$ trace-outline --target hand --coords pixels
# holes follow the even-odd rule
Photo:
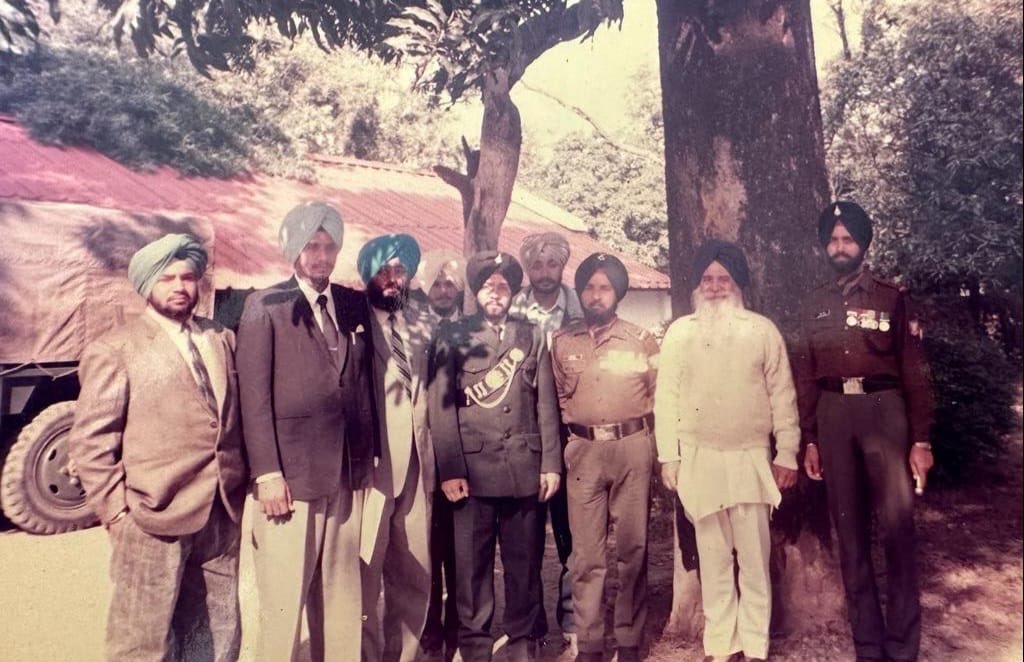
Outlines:
[[[804,464],[805,471],[809,477],[813,480],[819,481],[823,479],[823,473],[818,448],[816,444],[808,444],[805,451]]]
[[[920,494],[923,493],[927,479],[927,475],[934,463],[934,459],[931,450],[925,447],[913,445],[910,450],[909,461],[910,468],[915,480],[916,493]]]
[[[256,484],[255,494],[262,511],[268,518],[288,516],[294,509],[288,485],[284,478],[276,477]]]
[[[468,481],[464,478],[447,479],[441,483],[441,489],[450,502],[456,502],[469,496],[469,488]]]
[[[784,467],[774,463],[771,468],[773,476],[778,488],[782,490],[790,489],[797,484],[797,470]]]
[[[673,462],[663,463],[661,466],[661,477],[662,483],[666,489],[674,493],[677,489],[678,474],[680,465],[680,461],[675,461]]]
[[[556,473],[541,473],[539,483],[539,502],[547,502],[558,490],[560,486],[560,474]]]

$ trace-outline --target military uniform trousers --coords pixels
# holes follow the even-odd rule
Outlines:
[[[552,535],[560,565],[560,570],[555,607],[556,622],[563,633],[575,632],[571,575],[569,565],[572,548],[572,537],[568,515],[568,507],[567,494],[565,488],[566,476],[563,472],[561,479],[563,487],[548,501],[540,504],[538,545],[542,561],[546,548],[546,526],[548,513],[550,513]],[[548,632],[547,613],[542,602],[531,637],[537,639],[543,638]]]
[[[909,452],[904,399],[896,389],[869,394],[849,395],[827,392],[821,394],[817,409],[818,436],[830,511],[838,538],[841,570],[847,598],[848,612],[858,659],[875,660],[916,660],[919,648],[921,615],[916,570],[912,482],[907,459]],[[886,619],[880,607],[871,556],[871,521],[872,507],[883,532],[887,577]]]
[[[283,662],[296,659],[301,629],[301,616],[305,608],[310,635],[310,658],[315,662],[357,662],[360,658],[361,615],[360,536],[364,495],[362,490],[352,491],[340,486],[332,495],[307,501],[293,500],[294,511],[286,518],[268,518],[258,510],[253,513],[254,566],[259,598],[259,629],[256,662]]]
[[[106,645],[107,658],[112,661],[212,660],[226,662],[238,659],[241,634],[238,595],[238,569],[241,526],[230,519],[220,500],[215,498],[207,523],[197,533],[181,536],[154,536],[140,529],[130,513],[110,526],[109,533],[112,550],[110,569],[113,591],[108,618]]]
[[[572,435],[566,448],[568,515],[573,537],[573,548],[570,562],[578,648],[581,653],[601,653],[604,649],[604,619],[603,600],[606,572],[606,550],[609,522],[614,521],[618,587],[614,609],[614,633],[618,647],[636,647],[640,644],[647,613],[647,541],[650,485],[654,451],[649,431],[641,431],[614,441],[591,441]]]
[[[504,628],[508,638],[509,662],[524,662],[527,658],[527,640],[536,621],[541,601],[541,560],[537,543],[539,510],[537,497],[469,497],[453,504],[454,540],[456,571],[456,595],[459,620],[459,651],[464,662],[486,662],[491,659],[493,640],[490,632],[495,609],[494,586],[495,542],[500,546],[505,594]]]
[[[455,595],[455,562],[453,542],[454,532],[452,505],[438,486],[435,490],[432,503],[430,542],[431,576],[430,598],[422,642],[423,648],[429,653],[446,650],[448,660],[454,655],[458,640],[458,616]]]

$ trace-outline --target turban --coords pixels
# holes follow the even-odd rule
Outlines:
[[[440,249],[425,253],[420,260],[419,279],[421,288],[424,292],[428,292],[443,271],[447,273],[455,283],[459,290],[465,290],[465,259],[460,255],[452,251]]]
[[[693,267],[693,289],[697,288],[705,271],[714,262],[721,264],[728,272],[733,280],[739,288],[744,289],[750,285],[750,274],[748,264],[742,249],[734,243],[716,239],[708,239],[698,250]]]
[[[470,257],[467,264],[467,284],[475,296],[486,281],[493,273],[501,273],[507,281],[514,295],[520,290],[523,278],[523,271],[521,266],[513,256],[507,253],[490,250],[479,252]]]
[[[567,239],[560,234],[553,232],[530,234],[524,238],[520,250],[520,256],[524,265],[530,266],[546,248],[550,250],[556,259],[564,266],[568,260],[570,252],[570,247]]]
[[[288,264],[293,265],[307,244],[319,230],[324,230],[340,248],[342,244],[343,232],[343,223],[340,213],[325,202],[305,202],[295,207],[285,216],[279,231],[279,245]]]
[[[848,201],[836,201],[825,208],[819,217],[818,224],[818,236],[822,247],[828,244],[836,223],[841,223],[853,238],[860,248],[862,253],[867,250],[871,243],[873,236],[872,220],[861,206],[856,203]]]
[[[419,265],[421,253],[417,241],[411,236],[407,234],[389,234],[376,237],[367,242],[361,249],[357,257],[357,269],[364,283],[369,283],[383,266],[393,259],[397,257],[406,270],[408,278],[412,278],[416,273]]]
[[[208,263],[208,254],[200,242],[190,234],[168,234],[144,246],[133,255],[128,266],[128,279],[140,295],[147,299],[156,281],[173,260],[185,260],[191,264],[197,277],[201,278],[205,271]]]
[[[605,253],[594,253],[582,261],[576,271],[574,281],[577,294],[581,294],[597,270],[603,270],[615,290],[617,299],[621,300],[627,294],[629,283],[629,277],[625,266],[616,256]]]

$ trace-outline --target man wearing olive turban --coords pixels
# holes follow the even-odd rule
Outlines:
[[[358,661],[362,619],[359,547],[363,492],[368,480],[377,431],[373,414],[368,310],[364,294],[329,282],[342,244],[343,228],[340,212],[322,201],[299,204],[286,215],[279,233],[281,252],[295,271],[292,279],[248,296],[239,329],[237,359],[246,447],[254,475],[254,495],[260,508],[253,518],[254,560],[261,615],[256,657],[261,660],[290,660],[296,655],[303,607],[308,615],[312,659]]]
[[[205,248],[191,235],[170,234],[142,247],[131,259],[127,276],[147,304],[144,314],[89,344],[78,368],[81,387],[69,448],[91,508],[108,531],[112,549],[111,572],[114,588],[107,622],[106,649],[108,659],[170,659],[195,639],[208,642],[210,660],[237,659],[240,641],[239,607],[237,594],[240,524],[246,477],[233,362],[234,334],[214,321],[193,315],[208,257]]]

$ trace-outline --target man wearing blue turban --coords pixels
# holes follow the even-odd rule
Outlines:
[[[390,234],[371,239],[358,253],[357,268],[367,288],[374,350],[373,370],[377,418],[382,423],[380,460],[373,474],[373,491],[383,496],[380,516],[369,514],[370,500],[364,522],[378,527],[363,532],[376,540],[372,557],[363,567],[363,603],[366,607],[362,643],[364,659],[413,661],[417,656],[428,608],[430,586],[429,530],[432,498],[435,487],[435,461],[426,423],[426,393],[430,328],[427,315],[407,303],[409,283],[418,269],[421,255],[417,241],[407,234]],[[376,611],[383,581],[384,593],[383,633]]]
[[[292,279],[248,296],[239,329],[237,359],[246,447],[254,476],[254,494],[260,509],[253,522],[254,560],[261,615],[256,658],[262,660],[295,659],[303,607],[307,612],[313,660],[358,662],[361,621],[359,544],[362,518],[362,489],[367,485],[376,436],[370,380],[369,318],[364,294],[329,282],[342,244],[343,226],[340,212],[322,201],[299,204],[286,215],[279,233],[281,252],[295,271]]]
[[[81,390],[69,447],[91,507],[109,532],[112,551],[111,576],[114,587],[107,623],[106,648],[108,659],[171,659],[183,648],[185,636],[208,642],[210,659],[227,660],[239,657],[240,629],[237,588],[241,516],[246,476],[233,363],[234,334],[216,322],[193,315],[208,255],[196,237],[173,233],[144,246],[130,259],[128,278],[148,304],[143,315],[91,342],[80,361]]]

